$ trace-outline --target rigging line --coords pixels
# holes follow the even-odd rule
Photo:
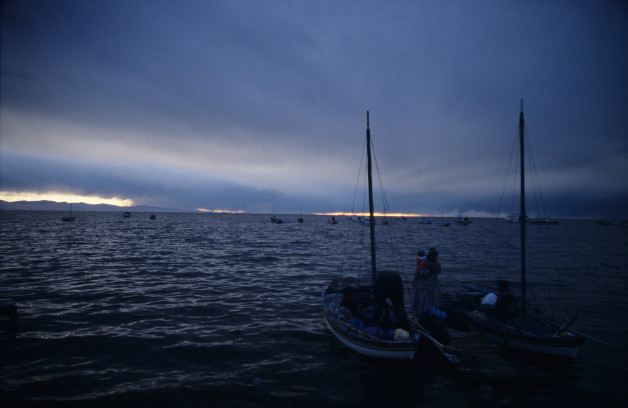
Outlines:
[[[356,207],[357,196],[359,188],[362,172],[366,147],[366,140],[364,140],[362,152],[360,156],[360,163],[358,167],[358,172],[354,192],[352,205],[351,209],[351,213],[354,214]],[[341,277],[345,270],[345,266],[347,262],[348,254],[349,241],[352,234],[352,229],[354,223],[350,222],[346,234],[344,246],[343,259],[339,273]],[[360,282],[360,275],[358,272],[358,282]],[[361,270],[361,262],[358,269]]]
[[[408,280],[408,271],[404,266],[400,250],[399,240],[398,240],[393,220],[386,216],[389,241],[389,248],[393,263],[395,266],[395,270],[400,271],[403,277],[405,294],[407,299],[412,299],[413,293],[413,275],[411,272]],[[390,214],[390,208],[385,191],[381,174],[372,140],[371,141],[371,149],[380,189],[380,194],[383,205],[383,213],[386,215]]]
[[[511,155],[508,164],[506,175],[502,192],[499,203],[497,214],[500,215],[502,209],[502,205],[504,200],[504,197],[510,176],[512,165],[513,167],[513,160],[515,164],[514,174],[516,175],[518,155],[517,154],[517,146],[518,146],[517,142],[518,134],[513,140],[513,145],[511,149]],[[514,204],[511,204],[510,214],[513,214]]]
[[[532,187],[532,195],[534,200],[537,218],[544,216],[539,209],[539,198],[541,195],[540,184],[534,158],[534,153],[526,125],[524,128],[526,135],[525,139],[527,151],[527,160],[529,164],[529,170]],[[547,252],[544,244],[546,239],[543,237],[545,230],[543,225],[538,225],[534,232],[538,235],[539,239],[535,240],[537,256],[533,257],[531,252],[529,252],[528,263],[530,266],[528,272],[540,269],[540,267],[533,267],[541,258],[541,265],[548,265],[546,257]],[[554,318],[554,305],[549,268],[543,267],[542,271],[545,275],[547,296],[549,300],[550,312]],[[527,242],[532,243],[531,231],[528,232]]]
[[[497,218],[494,218],[492,224],[492,235],[495,236],[497,232],[498,223],[502,224],[504,221],[502,218],[502,210],[506,193],[510,178],[513,177],[513,192],[511,195],[511,205],[509,213],[505,214],[507,216],[519,213],[514,211],[516,193],[515,193],[517,185],[518,154],[518,126],[517,126],[511,149],[511,154],[506,169],[507,169],[497,208],[496,214]],[[481,282],[485,282],[488,271],[488,266],[491,259],[490,257],[485,257],[484,264],[481,269],[480,280]],[[508,270],[510,257],[506,257],[506,270]],[[506,235],[511,238],[508,243],[511,244],[512,240],[511,234]]]
[[[538,190],[538,197],[541,203],[541,210],[540,212],[537,204],[537,215],[540,217],[547,217],[548,215],[545,208],[543,195],[541,187],[540,179],[535,162],[532,148],[530,143],[529,137],[525,137],[528,145],[528,151],[530,152],[530,156],[529,161],[531,165],[533,182],[534,180],[535,184],[535,195]]]
[[[517,125],[516,134],[513,140],[513,149],[511,155],[511,162],[513,165],[513,170],[512,175],[507,176],[512,179],[512,192],[510,193],[511,199],[511,214],[515,214],[517,217],[517,222],[509,226],[509,230],[511,230],[522,221],[522,216],[520,208],[516,210],[518,203],[518,193],[520,181],[518,174],[521,170],[520,156],[519,129]],[[518,240],[518,235],[509,232],[506,235],[509,248],[517,248],[520,244]],[[505,260],[506,271],[510,270],[511,264],[511,260],[514,260],[513,256],[507,256]],[[520,265],[517,261],[515,264]],[[518,241],[515,245],[514,241]],[[517,231],[520,229],[517,226]],[[509,276],[510,274],[505,275]]]
[[[537,217],[541,217],[545,216],[545,212],[540,212],[539,201],[540,198],[542,204],[542,199],[539,180],[532,149],[531,143],[528,136],[527,132],[527,128],[525,128],[526,134],[526,143],[528,155],[527,156],[529,165],[532,184],[532,191],[535,204],[536,213]]]
[[[389,248],[395,269],[400,270],[405,275],[405,271],[403,267],[403,263],[401,261],[401,255],[399,249],[399,244],[394,231],[392,220],[387,217],[388,225]],[[383,182],[372,140],[371,139],[372,153],[373,157],[380,189],[380,194],[383,205],[383,212],[386,216],[390,213],[390,209],[383,184]]]
[[[544,203],[539,173],[536,166],[536,162],[530,141],[530,137],[526,134],[527,147],[529,155],[530,168],[532,172],[532,178],[535,184],[534,195],[537,202],[537,191],[538,197],[541,203],[541,210],[540,212],[537,203],[537,217],[548,217]],[[540,237],[537,241],[541,246],[541,253],[544,258],[544,265],[550,264],[545,261],[550,253],[556,253],[556,240],[553,239],[551,227],[547,225],[542,224],[537,227]],[[545,268],[546,275],[548,296],[550,303],[550,309],[552,317],[554,319],[555,303],[556,298],[552,291],[551,277],[549,268]],[[558,280],[559,292],[560,297],[564,298],[565,296],[563,281],[559,266],[554,262],[554,271]],[[546,247],[546,243],[549,243],[549,248]]]

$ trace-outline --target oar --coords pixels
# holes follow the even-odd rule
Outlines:
[[[428,339],[441,351],[445,352],[446,351],[452,351],[449,347],[441,343],[436,339],[432,336],[429,333],[413,316],[409,316],[415,330]]]
[[[576,315],[573,315],[569,320],[564,323],[556,330],[554,334],[558,334],[557,335],[561,333],[569,327],[574,324],[577,319],[580,316]]]
[[[610,344],[594,337],[578,331],[571,329],[568,330],[568,331],[578,335],[582,336],[591,340],[599,343],[608,347],[610,347]],[[543,322],[553,327],[558,327],[557,323],[547,319],[539,319]]]
[[[608,347],[610,347],[610,344],[594,337],[578,331],[574,330],[568,330],[571,332],[575,334],[577,334],[594,341],[599,343]]]

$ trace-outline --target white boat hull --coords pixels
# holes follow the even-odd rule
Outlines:
[[[322,291],[325,321],[328,328],[340,342],[354,351],[364,356],[388,359],[394,359],[411,360],[414,358],[419,346],[420,337],[418,333],[414,333],[410,339],[406,340],[387,340],[375,338],[360,330],[350,326],[345,322],[330,315],[326,297],[326,291]]]

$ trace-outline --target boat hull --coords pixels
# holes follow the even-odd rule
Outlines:
[[[496,344],[512,349],[528,352],[540,355],[549,356],[570,360],[575,359],[584,340],[582,336],[576,335],[568,332],[564,335],[537,335],[520,331],[498,323],[491,321],[472,312],[468,314],[472,327]]]
[[[418,333],[414,333],[409,340],[389,340],[379,339],[369,335],[361,330],[354,328],[345,322],[331,315],[328,304],[326,291],[324,289],[322,293],[323,303],[323,311],[326,325],[329,329],[340,342],[354,351],[365,356],[387,359],[410,360],[414,358],[419,346],[420,340]]]

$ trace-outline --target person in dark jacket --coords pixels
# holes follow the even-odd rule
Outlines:
[[[510,291],[508,281],[502,280],[498,282],[498,288],[499,292],[495,304],[489,313],[489,316],[495,318],[504,322],[517,316],[518,312],[517,300],[514,294]]]
[[[394,313],[396,320],[396,328],[402,328],[409,331],[410,326],[405,309],[404,300],[403,284],[399,273],[392,271],[380,271],[377,275],[374,287],[375,301],[375,305],[372,317],[372,323],[380,327],[391,328],[395,325],[389,321],[388,316],[387,299],[391,300]]]

